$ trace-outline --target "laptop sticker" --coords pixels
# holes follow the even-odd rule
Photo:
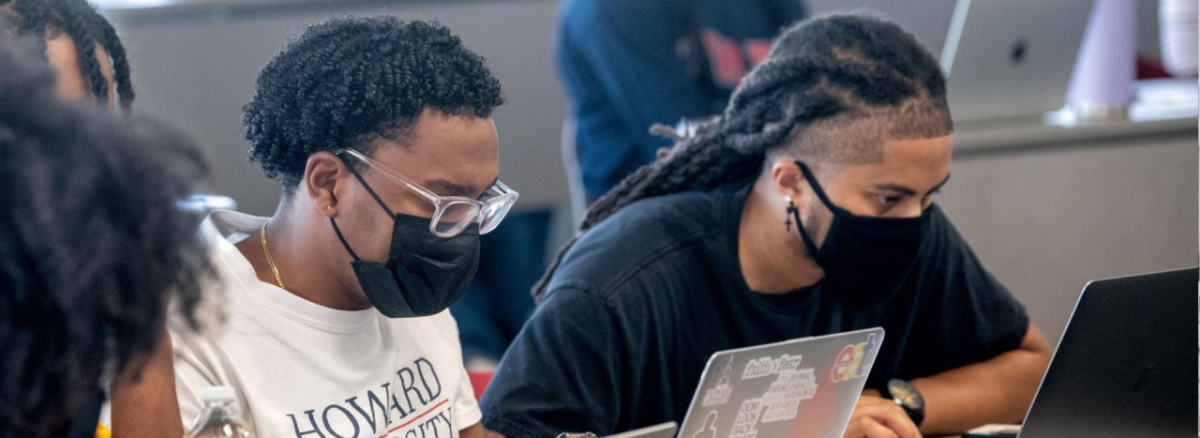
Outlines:
[[[730,379],[732,372],[732,363],[735,356],[730,356],[729,360],[721,370],[718,377],[718,382],[716,386],[705,391],[702,401],[702,406],[707,407],[721,405],[727,403],[733,392],[733,388],[730,384]]]
[[[874,334],[869,334],[867,342],[847,346],[840,352],[831,372],[832,382],[839,382],[862,377],[866,377],[869,373],[875,359],[875,351],[878,347]]]

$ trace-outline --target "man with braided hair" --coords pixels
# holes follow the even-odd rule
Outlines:
[[[85,0],[0,0],[0,20],[9,22],[0,28],[0,39],[10,40],[20,36],[28,37],[38,45],[58,76],[56,87],[59,96],[67,99],[92,101],[101,106],[114,106],[119,102],[121,109],[129,110],[135,95],[130,79],[130,70],[125,50],[112,25]]]
[[[1045,339],[1032,325],[1022,305],[981,264],[932,198],[948,179],[953,138],[944,77],[936,61],[907,33],[891,22],[858,14],[816,18],[788,29],[774,45],[766,60],[745,78],[722,115],[625,180],[591,207],[580,232],[534,289],[541,304],[502,361],[482,403],[485,427],[499,435],[527,438],[585,429],[602,436],[668,421],[682,422],[707,359],[716,351],[879,326],[888,331],[845,436],[917,438],[923,434],[954,434],[982,424],[1021,421],[1051,354]],[[903,407],[884,395],[889,388],[923,395],[925,407]]]

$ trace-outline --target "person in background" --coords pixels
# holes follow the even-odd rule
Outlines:
[[[564,0],[560,5],[558,31],[556,35],[556,64],[568,97],[568,115],[576,129],[563,135],[573,139],[576,159],[587,203],[593,202],[638,168],[655,160],[657,150],[670,144],[650,134],[649,128],[656,123],[676,124],[682,118],[700,118],[720,113],[744,75],[767,55],[771,41],[783,27],[806,17],[806,7],[798,0]]]
[[[9,26],[0,36],[5,39],[26,36],[38,46],[57,74],[56,90],[61,98],[92,101],[101,106],[119,106],[128,112],[136,95],[131,83],[130,69],[125,49],[112,24],[102,16],[85,0],[0,0],[0,16],[9,21]],[[89,50],[79,50],[83,46]]]
[[[480,414],[463,364],[455,321],[446,309],[462,295],[479,262],[479,236],[497,227],[518,196],[499,181],[498,137],[491,113],[503,102],[500,85],[483,58],[466,48],[458,37],[439,24],[374,16],[332,19],[309,27],[263,67],[243,116],[250,157],[269,178],[279,178],[282,196],[272,217],[257,217],[225,209],[212,212],[199,231],[211,248],[210,258],[223,282],[206,285],[205,293],[226,309],[225,325],[200,335],[174,320],[170,321],[177,386],[159,391],[177,393],[180,411],[169,415],[177,421],[191,421],[204,408],[199,394],[207,386],[232,386],[241,412],[258,437],[292,437],[481,436]]]
[[[486,383],[487,376],[495,371],[496,365],[533,311],[535,304],[529,292],[545,270],[549,240],[549,230],[554,216],[551,210],[511,211],[505,218],[505,226],[481,237],[480,264],[477,274],[462,298],[451,307],[451,312],[458,323],[465,367],[469,373],[477,373],[477,382]]]
[[[126,50],[113,25],[85,0],[0,0],[0,19],[9,23],[0,33],[0,39],[10,41],[20,38],[30,41],[56,74],[55,90],[59,98],[91,103],[129,113],[135,96]],[[170,339],[165,330],[158,330],[162,337],[147,359],[160,366],[131,367],[131,373],[115,376],[109,388],[109,402],[105,403],[101,418],[100,433],[110,434],[110,428],[118,429],[117,438],[151,436],[175,436],[183,434],[177,421],[165,422],[163,416],[141,415],[146,406],[160,406],[170,411],[177,411],[173,394],[141,391],[142,384],[147,388],[173,386],[174,378],[169,366],[171,359]],[[93,50],[78,50],[79,47],[91,47]]]
[[[208,173],[199,151],[177,132],[151,121],[123,116],[59,98],[62,83],[41,57],[42,49],[30,39],[6,39],[0,42],[0,182],[8,194],[7,206],[0,211],[0,352],[0,437],[93,437],[106,396],[104,386],[114,376],[135,376],[147,365],[164,334],[167,300],[175,301],[181,320],[196,328],[193,310],[200,299],[198,283],[211,271],[194,231],[201,218],[178,211],[175,205]]]
[[[1012,293],[988,272],[933,199],[949,178],[953,131],[944,78],[937,61],[908,33],[890,21],[861,15],[832,15],[811,20],[789,28],[775,43],[766,59],[744,79],[721,117],[700,127],[653,163],[638,170],[591,207],[582,225],[584,234],[566,248],[535,290],[541,304],[502,360],[481,404],[487,430],[513,438],[547,437],[566,431],[590,431],[603,436],[684,418],[707,360],[717,351],[880,326],[887,332],[845,434],[849,437],[903,437],[960,433],[985,423],[1019,423],[1030,404],[1052,351]]]

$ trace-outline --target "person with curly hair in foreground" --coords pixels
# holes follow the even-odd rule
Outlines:
[[[177,210],[175,201],[192,193],[195,184],[208,174],[199,151],[175,131],[148,120],[127,117],[87,105],[58,99],[53,70],[36,56],[36,45],[23,40],[0,43],[0,178],[8,196],[6,208],[0,210],[0,352],[0,437],[91,437],[95,433],[106,382],[118,375],[139,374],[162,336],[167,303],[173,299],[180,311],[180,321],[197,328],[193,312],[200,299],[200,283],[211,272],[195,230],[201,218]]]
[[[226,327],[197,336],[183,324],[168,323],[175,351],[176,386],[182,419],[191,420],[204,408],[199,393],[207,386],[232,386],[242,414],[258,437],[276,437],[481,436],[480,414],[462,362],[456,324],[447,309],[464,291],[478,266],[479,236],[495,228],[518,196],[498,180],[498,137],[490,113],[503,102],[499,85],[481,57],[465,48],[461,40],[440,24],[381,17],[337,18],[310,27],[264,67],[243,118],[251,159],[282,186],[279,207],[269,219],[226,210],[212,212],[200,230],[212,247],[212,261],[225,281],[220,290],[227,313]]]
[[[128,54],[113,25],[88,0],[0,0],[0,42],[9,43],[20,39],[22,44],[33,45],[34,57],[51,66],[56,76],[55,90],[59,98],[90,104],[129,114],[135,97]],[[156,392],[154,388],[174,386],[174,376],[170,368],[172,350],[167,332],[160,329],[161,338],[157,346],[144,357],[149,363],[150,373],[132,372],[114,376],[108,387],[109,400],[103,408],[97,436],[103,438],[135,438],[147,436],[180,436],[183,432],[179,421],[156,414],[147,407],[153,407],[164,412],[178,411],[174,393]],[[81,47],[92,47],[94,50],[77,50]],[[119,430],[114,437],[112,429]]]

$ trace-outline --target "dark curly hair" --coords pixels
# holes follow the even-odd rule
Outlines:
[[[821,16],[792,26],[777,39],[765,61],[744,78],[722,115],[701,125],[696,136],[681,139],[654,162],[640,168],[590,206],[577,234],[561,251],[533,289],[533,296],[540,297],[567,251],[583,233],[630,204],[642,199],[689,191],[705,191],[752,178],[762,170],[766,159],[784,155],[806,161],[815,168],[881,160],[881,144],[884,139],[930,138],[950,134],[953,128],[946,99],[945,78],[936,60],[911,35],[892,22],[867,14]]]
[[[71,38],[76,48],[81,73],[91,94],[100,106],[108,106],[109,84],[102,73],[99,61],[94,50],[83,50],[98,44],[107,52],[113,67],[115,93],[122,108],[128,110],[132,104],[135,94],[130,77],[130,69],[125,49],[110,22],[101,15],[85,0],[0,0],[0,16],[10,21],[6,37],[10,38],[22,36],[28,37],[38,45],[44,57],[47,36],[56,36],[64,33]]]
[[[404,22],[389,16],[332,19],[309,27],[299,39],[292,41],[258,75],[256,92],[244,109],[243,123],[250,146],[250,159],[259,163],[268,178],[280,177],[285,193],[290,193],[302,177],[308,157],[315,152],[354,148],[370,154],[370,141],[379,138],[400,141],[407,135],[424,109],[431,108],[450,114],[469,112],[478,117],[489,117],[494,107],[503,104],[499,82],[487,69],[485,59],[464,47],[461,40],[440,24],[417,21]]]
[[[6,208],[0,209],[0,353],[0,437],[58,437],[72,413],[95,394],[105,371],[141,371],[130,360],[153,349],[162,336],[168,299],[174,298],[191,324],[196,326],[193,313],[200,296],[200,282],[212,272],[196,232],[201,217],[177,210],[176,201],[190,194],[195,183],[208,175],[199,150],[175,131],[137,117],[129,118],[92,106],[60,101],[54,95],[54,76],[48,65],[36,60],[36,43],[22,49],[10,41],[0,43],[0,172],[0,184],[7,192]]]

